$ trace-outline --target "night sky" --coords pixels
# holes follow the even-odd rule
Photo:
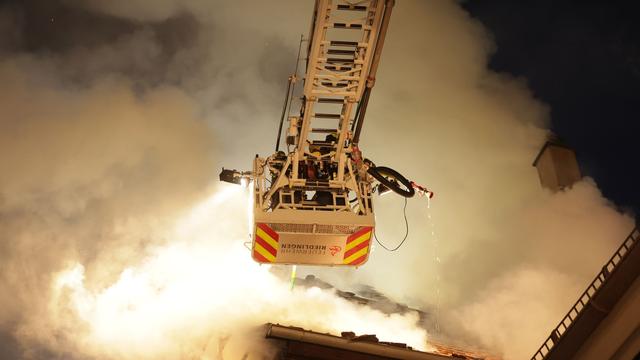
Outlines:
[[[576,150],[583,174],[594,178],[606,197],[612,200],[622,209],[632,208],[637,215],[640,211],[640,165],[637,160],[640,152],[640,24],[637,20],[637,2],[599,2],[543,0],[527,1],[494,0],[490,1],[467,1],[464,6],[471,15],[483,23],[493,35],[496,49],[489,66],[494,70],[525,78],[536,97],[551,107],[551,129],[563,142]]]

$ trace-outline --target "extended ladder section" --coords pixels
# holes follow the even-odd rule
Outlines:
[[[636,227],[625,240],[568,312],[533,356],[531,360],[556,359],[564,360],[571,359],[579,347],[588,337],[594,329],[606,316],[609,308],[614,306],[631,282],[637,277],[640,263],[640,248],[638,244],[640,240],[640,232]]]
[[[308,52],[307,68],[304,86],[304,108],[300,134],[296,146],[298,159],[317,152],[328,154],[331,161],[339,163],[338,168],[344,168],[345,159],[343,155],[351,140],[349,132],[353,124],[356,107],[362,97],[366,87],[372,65],[386,2],[382,0],[358,1],[337,1],[321,0],[316,2],[314,22]],[[344,181],[344,174],[339,171],[336,181]]]
[[[374,227],[374,218],[371,200],[373,178],[367,172],[367,164],[357,146],[358,135],[361,129],[370,91],[374,84],[377,67],[394,0],[315,0],[313,20],[307,47],[306,67],[299,115],[288,117],[289,125],[286,134],[286,151],[280,151],[278,142],[276,153],[266,158],[255,157],[252,174],[255,204],[254,209],[254,259],[260,262],[327,265],[359,265],[367,261],[369,241]],[[289,83],[297,81],[297,76],[292,76]]]
[[[345,153],[350,152],[353,138],[352,130],[355,124],[357,109],[362,106],[361,101],[366,88],[373,86],[375,73],[384,35],[381,31],[387,9],[387,21],[391,11],[386,7],[392,2],[381,0],[349,1],[317,0],[315,6],[314,17],[308,50],[306,75],[304,80],[303,105],[300,117],[291,119],[299,128],[298,135],[295,141],[295,162],[309,158],[322,159],[324,163],[334,163],[337,167],[336,176],[331,179],[335,184],[342,186],[345,180],[346,159]],[[298,179],[294,170],[293,181]]]

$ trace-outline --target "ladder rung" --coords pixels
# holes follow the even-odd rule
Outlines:
[[[342,104],[344,103],[344,99],[328,98],[318,98],[317,101],[319,103],[329,103],[338,104]]]
[[[363,25],[362,24],[354,23],[333,23],[332,26],[333,28],[350,29],[362,29]]]
[[[326,133],[328,134],[333,133],[337,133],[337,131],[336,129],[322,128],[315,128],[310,131],[313,133]]]
[[[339,66],[329,65],[328,65],[324,67],[326,68],[324,69],[337,72],[346,72],[352,70],[352,67]]]
[[[350,70],[354,69],[355,64],[353,63],[332,63],[327,62],[323,63],[325,67],[329,67],[333,68],[337,70],[341,70],[345,71],[346,70]]]
[[[310,96],[334,96],[353,97],[357,95],[355,87],[357,86],[353,85],[345,88],[339,88],[321,87],[323,88],[314,87],[311,92]]]
[[[338,82],[334,83],[330,82],[321,82],[321,85],[326,87],[337,88],[344,88],[348,86],[348,83],[344,82]]]
[[[326,62],[332,64],[346,63],[348,64],[350,63],[354,63],[355,59],[351,59],[335,58],[327,58]]]
[[[333,46],[350,46],[357,47],[359,43],[354,41],[347,41],[333,40],[335,41],[330,41],[330,45]]]
[[[313,116],[314,118],[318,118],[335,119],[340,119],[342,115],[338,114],[319,113],[315,113]]]
[[[329,147],[333,148],[334,146],[334,144],[330,142],[314,140],[314,141],[311,142],[312,147],[313,146],[324,147]]]
[[[361,11],[366,11],[368,7],[360,5],[342,4],[338,4],[337,6],[337,10],[342,10]]]
[[[354,55],[356,51],[352,50],[334,49],[328,49],[327,52],[327,54],[338,55]]]
[[[325,73],[321,74],[317,74],[314,78],[322,81],[328,82],[326,81],[340,83],[348,81],[355,81],[360,80],[360,76],[353,76],[342,74],[330,74]]]

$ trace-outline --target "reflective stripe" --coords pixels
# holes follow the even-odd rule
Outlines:
[[[368,247],[365,247],[350,256],[348,258],[344,259],[344,264],[349,264],[353,262],[355,260],[367,254],[368,250]]]
[[[270,262],[270,261],[261,255],[256,251],[254,249],[253,256],[254,260],[261,263],[266,263]]]
[[[346,251],[343,257],[345,259],[362,249],[369,246],[370,242],[371,241],[367,240],[352,248],[350,250]]]
[[[277,254],[277,250],[275,249],[271,246],[265,241],[261,238],[260,237],[256,237],[255,242],[256,240],[256,244],[258,244],[274,256],[278,255]]]
[[[358,265],[362,263],[366,260],[367,256],[365,255],[361,257],[360,258],[353,261],[348,265]]]
[[[256,236],[260,237],[263,240],[268,244],[275,250],[277,251],[279,249],[279,245],[278,242],[260,227],[259,226],[256,230]]]
[[[271,262],[273,262],[275,261],[275,257],[268,251],[262,247],[259,243],[256,243],[254,246],[254,251],[258,252],[258,253]]]
[[[357,246],[363,242],[369,240],[371,236],[371,232],[370,231],[360,236],[354,240],[348,243],[345,248],[345,251],[348,251],[353,248]]]
[[[350,235],[347,240],[347,243],[351,242],[362,235],[372,230],[372,227],[362,227],[356,232]]]
[[[262,223],[257,223],[257,227],[264,231],[265,232],[273,239],[276,241],[280,240],[279,239],[279,235],[272,229],[266,224]]]

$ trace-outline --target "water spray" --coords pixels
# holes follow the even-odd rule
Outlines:
[[[290,290],[293,291],[295,284],[296,275],[297,269],[297,265],[293,265],[292,267],[290,281]]]

